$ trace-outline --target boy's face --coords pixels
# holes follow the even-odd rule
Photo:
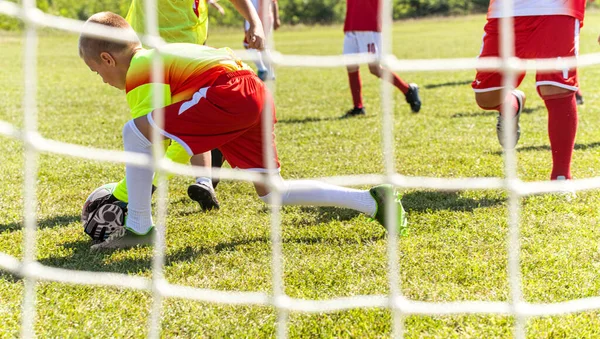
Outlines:
[[[87,57],[83,57],[84,61],[91,71],[96,73],[101,76],[104,82],[118,89],[124,90],[125,88],[127,69],[122,67],[112,55],[106,52],[101,52],[99,60],[93,60]]]

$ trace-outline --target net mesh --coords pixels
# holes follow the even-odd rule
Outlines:
[[[360,175],[317,178],[325,182],[341,185],[352,181],[355,185],[389,183],[398,187],[443,190],[476,190],[503,189],[509,192],[507,245],[510,295],[507,302],[491,301],[430,302],[411,300],[402,295],[399,276],[397,235],[393,226],[388,233],[388,257],[389,295],[362,295],[324,300],[308,300],[289,297],[284,292],[282,261],[281,221],[278,208],[273,207],[271,215],[272,287],[271,293],[212,290],[171,284],[163,278],[164,248],[164,231],[166,208],[166,185],[159,185],[156,223],[159,235],[155,244],[151,279],[115,273],[76,271],[42,265],[35,259],[36,213],[36,184],[39,152],[45,152],[95,160],[150,166],[160,173],[170,172],[183,175],[195,176],[204,174],[203,169],[179,165],[155,159],[161,159],[161,147],[156,147],[152,158],[136,154],[85,147],[43,138],[37,131],[36,108],[36,65],[37,27],[49,27],[76,33],[83,32],[83,22],[62,17],[45,14],[35,7],[35,0],[23,0],[21,6],[4,0],[0,0],[0,13],[19,18],[25,23],[24,48],[25,90],[23,100],[24,128],[18,128],[8,122],[0,121],[0,134],[21,141],[25,146],[24,179],[24,254],[22,260],[0,252],[0,267],[24,278],[21,337],[34,337],[35,301],[36,297],[35,286],[38,280],[77,284],[107,286],[149,291],[154,298],[148,325],[148,336],[155,338],[160,336],[162,298],[177,298],[229,305],[258,305],[274,307],[277,311],[277,337],[286,338],[288,312],[330,312],[360,308],[386,308],[392,311],[392,337],[402,337],[405,315],[497,314],[514,316],[514,337],[524,338],[526,317],[556,315],[600,309],[600,297],[591,297],[555,303],[527,303],[522,297],[521,269],[519,262],[520,245],[519,228],[519,198],[526,195],[568,190],[586,190],[600,187],[600,177],[560,182],[523,182],[516,177],[515,150],[504,151],[505,178],[476,177],[459,179],[405,176],[395,172],[394,166],[392,97],[390,84],[382,80],[383,146],[385,175]],[[516,73],[524,70],[553,71],[560,69],[597,64],[600,59],[600,53],[582,55],[577,58],[534,60],[521,60],[514,57],[512,23],[510,18],[501,20],[501,58],[459,59],[398,60],[391,53],[391,14],[391,1],[383,1],[380,11],[383,25],[382,38],[382,52],[379,57],[369,54],[334,56],[285,55],[276,51],[272,38],[269,42],[271,61],[281,66],[332,67],[377,61],[391,70],[430,71],[444,71],[480,69],[498,69],[503,71],[505,84],[513,83]],[[155,0],[146,0],[148,35],[143,37],[143,43],[158,47],[163,42],[158,36]],[[212,174],[226,179],[252,181],[266,180],[255,173],[238,172],[226,169],[215,169]],[[120,31],[93,26],[85,31],[119,41],[124,39]],[[267,178],[267,184],[274,186],[274,207],[280,200],[276,183]],[[512,13],[513,1],[504,1],[502,10],[504,14]],[[153,76],[160,76],[160,59],[156,59]],[[395,220],[395,208],[387,208],[390,220]],[[244,56],[249,57],[244,51],[235,51]],[[265,138],[270,138],[270,131],[265,131]],[[272,152],[268,146],[265,153]]]

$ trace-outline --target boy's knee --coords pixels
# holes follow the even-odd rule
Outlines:
[[[124,144],[126,150],[130,150],[131,147],[148,147],[152,145],[148,138],[144,136],[136,126],[134,120],[129,120],[124,126],[122,131],[122,135]]]
[[[500,90],[496,91],[484,92],[479,92],[475,93],[475,101],[479,107],[485,110],[489,110],[497,108],[502,102],[501,97],[501,91]]]

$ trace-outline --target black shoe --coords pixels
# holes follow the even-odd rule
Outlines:
[[[411,109],[414,113],[418,113],[420,111],[421,105],[421,100],[419,96],[418,87],[416,84],[412,83],[410,85],[409,83],[409,88],[406,94],[405,93],[406,102],[410,104],[411,108]]]
[[[584,99],[580,91],[578,91],[575,93],[576,101],[577,105],[583,105],[584,103]]]
[[[354,107],[354,108],[348,111],[341,117],[342,119],[347,118],[358,116],[364,116],[366,113],[366,109],[365,111],[364,107],[358,108],[359,107]]]
[[[199,203],[200,206],[203,211],[206,211],[220,208],[219,203],[216,197],[214,190],[209,187],[208,186],[196,183],[189,186],[188,189],[188,196],[193,200]]]

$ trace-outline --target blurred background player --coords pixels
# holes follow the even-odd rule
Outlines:
[[[159,127],[154,124],[155,114],[149,92],[144,88],[151,82],[152,61],[157,51],[143,49],[140,42],[116,43],[81,33],[79,41],[79,54],[91,71],[100,75],[104,82],[126,92],[128,104],[132,112],[147,112],[127,122],[123,129],[124,150],[152,156],[150,134],[154,128],[166,138],[178,140],[190,154],[194,166],[196,157],[213,148],[220,148],[231,167],[262,173],[268,173],[267,160],[273,163],[276,172],[272,174],[281,186],[281,205],[296,205],[333,206],[353,209],[371,216],[385,226],[385,208],[393,206],[397,211],[397,226],[401,235],[406,233],[406,216],[399,198],[394,194],[391,185],[376,186],[368,190],[359,190],[337,186],[313,180],[283,181],[279,174],[279,166],[274,133],[271,143],[273,159],[266,159],[264,152],[263,124],[267,121],[262,118],[263,108],[270,107],[265,111],[272,115],[269,123],[274,127],[276,120],[274,101],[266,86],[248,66],[236,57],[229,48],[218,49],[195,44],[171,44],[161,47],[165,80],[160,85],[169,99],[164,108],[164,126]],[[153,228],[151,198],[152,169],[126,164],[126,174],[130,200],[124,227],[120,227],[100,243],[92,245],[92,249],[119,248],[150,243]],[[96,13],[86,21],[124,29],[130,28],[127,22],[116,14],[108,12]],[[256,194],[267,204],[272,200],[270,188],[261,183],[254,183]],[[98,220],[105,220],[104,210],[110,211],[115,205],[103,203],[97,209]],[[96,218],[91,218],[90,224],[96,222]],[[95,228],[94,224],[85,227]],[[386,203],[390,198],[395,200]]]
[[[578,56],[579,31],[583,24],[586,0],[522,0],[514,3],[515,55],[520,58],[561,58]],[[571,179],[571,162],[578,121],[577,112],[576,93],[578,89],[577,68],[548,73],[536,73],[536,88],[548,111],[548,128],[553,164],[551,175],[551,180]],[[515,89],[504,98],[502,97],[503,79],[502,72],[478,71],[472,85],[477,103],[482,109],[495,110],[499,112],[496,128],[500,144],[506,148],[514,148],[520,136],[519,119],[525,103],[525,93]],[[492,0],[489,5],[487,20],[480,57],[494,57],[499,56],[501,6],[503,0]],[[505,141],[502,136],[502,119],[508,119],[507,124],[516,135],[515,142]],[[511,88],[517,88],[526,74],[518,74],[517,82]],[[509,117],[510,112],[517,114]]]
[[[343,54],[370,53],[379,55],[381,46],[381,20],[379,20],[379,14],[380,0],[347,0],[346,14],[344,28],[345,36],[343,50]],[[343,118],[351,117],[366,114],[363,104],[362,99],[362,85],[359,70],[359,65],[349,65],[347,69],[349,81],[354,107],[345,114]],[[410,104],[411,110],[415,113],[419,112],[421,105],[421,100],[419,96],[418,87],[416,84],[408,84],[395,73],[388,70],[391,74],[391,83],[405,95],[406,102]],[[382,79],[383,71],[382,66],[378,63],[369,64],[370,73]]]
[[[279,16],[279,12],[277,0],[250,0],[256,10],[261,20],[265,34],[265,38],[267,41],[271,33],[279,28],[281,24]],[[269,46],[265,45],[265,50],[259,51],[250,46],[247,40],[247,34],[246,34],[243,42],[243,46],[254,54],[258,77],[263,81],[275,79],[274,69],[271,63],[267,60],[269,51],[268,50]],[[250,23],[246,20],[244,24],[245,33],[251,27]]]
[[[208,10],[207,3],[213,5],[222,15],[225,11],[213,0],[157,0],[158,24],[159,35],[167,42],[172,43],[180,42],[204,45],[208,36]],[[248,22],[248,28],[246,32],[246,39],[252,48],[260,49],[264,48],[264,32],[260,20],[256,11],[249,0],[230,0],[236,9]],[[219,209],[219,204],[214,189],[219,181],[210,176],[196,178],[196,183],[188,187],[188,194],[191,199],[199,203],[202,210]],[[131,27],[138,33],[144,33],[146,28],[144,0],[132,0],[126,18]],[[165,154],[171,161],[184,164],[189,163],[190,157],[184,149],[175,141],[166,141],[167,147]],[[198,165],[205,167],[221,167],[223,163],[223,155],[217,148],[204,154]],[[113,194],[115,198],[124,202],[128,202],[126,184],[124,179],[116,188]],[[144,114],[148,112],[131,112],[137,114]],[[93,203],[89,208],[94,208]]]
[[[575,94],[576,99],[576,103],[579,105],[583,105],[584,103],[584,99],[580,88],[579,87]]]

